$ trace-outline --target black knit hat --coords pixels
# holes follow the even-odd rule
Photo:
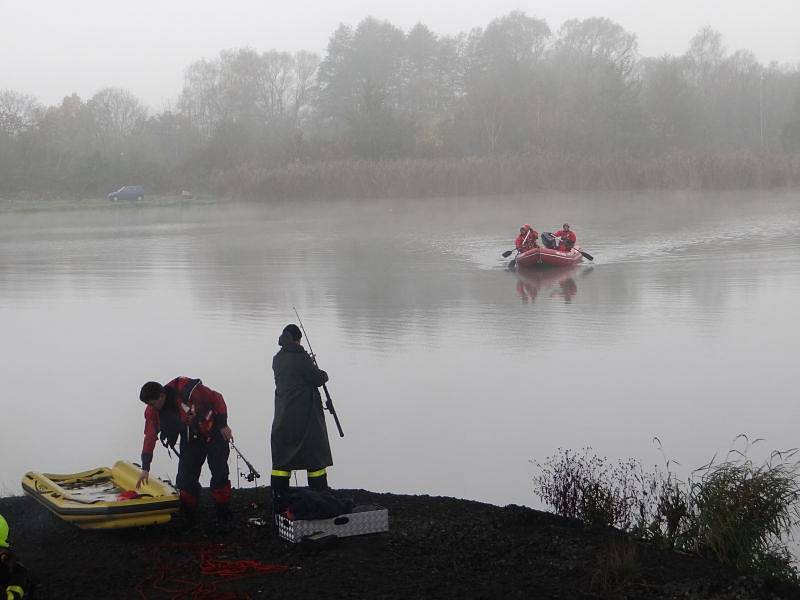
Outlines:
[[[302,336],[301,330],[297,325],[293,324],[288,324],[283,330],[284,333],[288,333],[291,337],[293,341],[298,342],[301,340]]]

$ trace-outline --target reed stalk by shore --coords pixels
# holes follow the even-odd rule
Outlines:
[[[727,155],[699,155],[677,154],[650,159],[601,159],[572,156],[532,155],[497,157],[471,157],[448,159],[407,159],[372,161],[355,160],[296,163],[273,167],[249,164],[227,171],[217,171],[208,183],[215,193],[268,200],[299,198],[403,198],[508,194],[543,191],[628,190],[664,189],[684,190],[761,189],[800,187],[800,155],[761,156],[740,153]]]
[[[577,519],[589,525],[612,526],[664,547],[700,555],[738,569],[756,571],[781,580],[797,583],[800,577],[788,545],[792,532],[800,523],[800,463],[795,459],[796,451],[772,452],[763,464],[756,464],[749,454],[752,445],[745,436],[738,436],[747,442],[744,450],[732,449],[723,461],[712,460],[682,481],[673,471],[669,460],[664,467],[646,471],[638,460],[630,459],[613,462],[597,455],[588,447],[578,452],[562,449],[538,464],[539,472],[534,479],[536,494],[559,515]]]

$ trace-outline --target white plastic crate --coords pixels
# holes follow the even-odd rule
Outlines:
[[[276,521],[280,537],[292,543],[300,543],[305,536],[317,533],[333,534],[339,537],[345,537],[384,532],[388,532],[388,510],[380,507],[373,507],[373,509],[364,511],[345,514],[330,519],[308,520],[291,520],[282,515],[276,515]]]

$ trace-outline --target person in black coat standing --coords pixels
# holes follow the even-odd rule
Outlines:
[[[274,357],[272,365],[276,385],[274,418],[271,431],[271,445],[272,461],[271,484],[276,511],[280,509],[282,500],[287,494],[292,470],[307,470],[309,488],[320,491],[328,489],[326,468],[333,464],[321,397],[318,388],[328,381],[328,374],[316,366],[301,344],[302,333],[297,325],[289,324],[283,330],[277,342],[281,348]]]

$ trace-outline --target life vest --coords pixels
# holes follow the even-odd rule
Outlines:
[[[161,411],[159,416],[160,426],[160,437],[163,444],[173,447],[184,427],[189,441],[201,438],[209,442],[214,424],[214,412],[212,407],[205,402],[199,402],[192,399],[192,395],[201,383],[201,379],[192,379],[184,377],[178,377],[164,386],[168,390],[172,390],[172,394],[168,392],[168,399],[173,398],[178,412],[169,409]]]

